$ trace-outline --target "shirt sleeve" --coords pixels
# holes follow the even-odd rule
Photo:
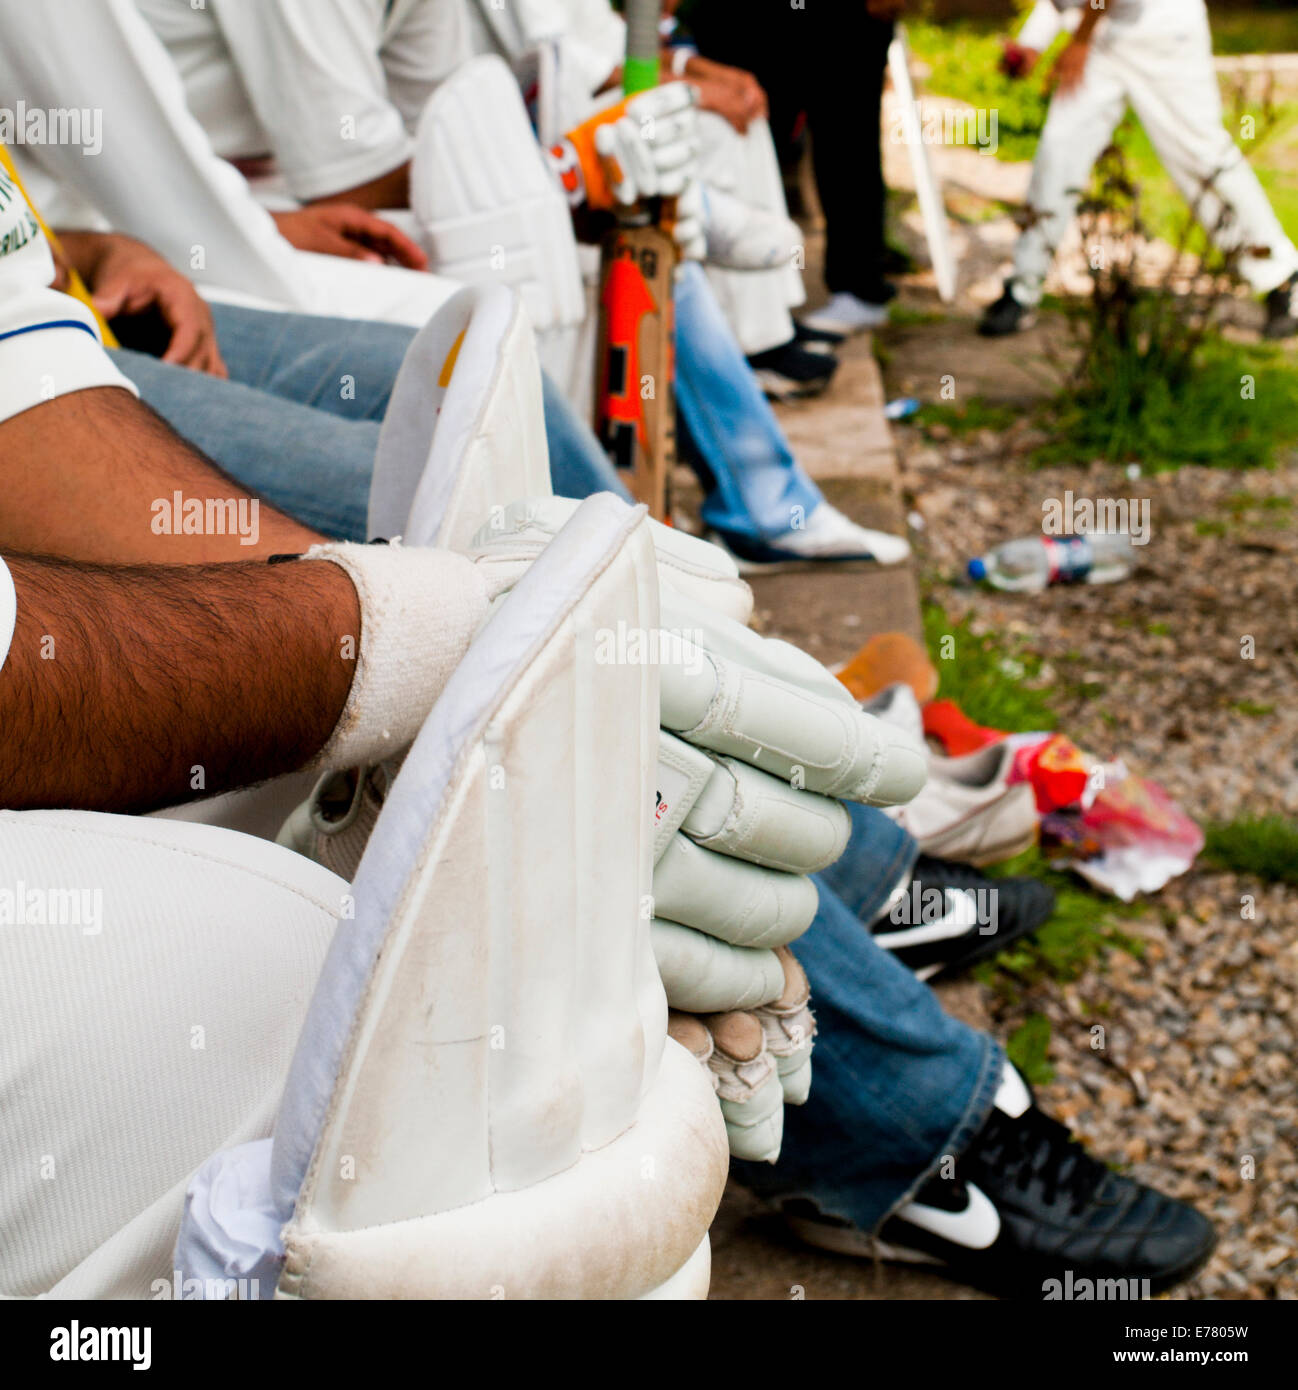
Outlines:
[[[279,170],[294,196],[304,201],[341,192],[387,173],[409,161],[414,147],[397,106],[389,99],[376,30],[365,6],[342,0],[278,0],[273,4],[228,0],[213,0],[212,10],[254,110],[271,143]]]
[[[267,302],[310,311],[314,293],[298,269],[298,254],[279,233],[268,212],[257,203],[241,174],[214,153],[205,133],[186,108],[180,77],[161,43],[130,0],[60,0],[61,23],[52,23],[45,8],[0,3],[0,91],[18,95],[31,107],[60,107],[73,99],[88,113],[103,113],[97,149],[92,152],[68,142],[16,148],[50,176],[92,203],[114,228],[145,241],[195,282],[234,290]]]
[[[83,303],[48,287],[54,276],[53,258],[35,217],[18,186],[0,166],[0,422],[69,392],[98,387],[119,387],[138,394],[105,353],[93,315]]]
[[[399,22],[385,35],[380,51],[387,95],[401,114],[406,130],[413,133],[427,100],[441,83],[464,62],[475,55],[468,6],[448,0],[425,0],[400,16]]]

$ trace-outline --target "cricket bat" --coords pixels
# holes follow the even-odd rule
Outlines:
[[[669,521],[671,473],[675,462],[674,349],[674,279],[679,254],[670,230],[673,200],[658,199],[620,214],[618,226],[606,235],[602,246],[596,391],[596,430],[611,460],[635,498],[648,505],[653,518]],[[627,37],[624,89],[628,96],[658,85],[660,0],[626,0]]]

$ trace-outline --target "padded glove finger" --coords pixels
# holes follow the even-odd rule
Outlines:
[[[771,951],[735,947],[687,927],[655,918],[651,927],[652,946],[670,1006],[697,1013],[754,1008],[779,998],[784,988],[784,972],[778,957]]]
[[[733,1156],[752,1161],[776,1161],[782,1143],[784,1096],[774,1061],[767,1050],[763,1028],[751,1013],[731,1012],[706,1016],[703,1021],[712,1035],[715,1046],[707,1064],[717,1077],[717,1090]]]
[[[912,799],[924,785],[927,763],[924,753],[904,731],[863,713],[853,701],[793,683],[806,669],[800,652],[791,679],[772,673],[781,653],[763,652],[761,667],[742,663],[686,639],[676,651],[667,646],[661,666],[661,718],[663,725],[691,743],[737,758],[815,792],[878,805],[896,805]]]
[[[763,868],[700,848],[681,834],[675,835],[655,867],[653,882],[654,910],[658,918],[693,928],[730,945],[749,948],[771,948],[792,941],[807,931],[818,907],[818,893],[813,879]]]
[[[707,255],[707,220],[702,185],[695,179],[677,198],[675,219],[669,226],[682,258],[692,260],[704,260]],[[746,616],[739,621],[747,621]]]
[[[701,847],[793,874],[817,873],[835,862],[846,849],[851,829],[851,819],[842,802],[792,787],[788,783],[735,758],[715,758],[713,772],[682,823],[682,830]]]
[[[811,1086],[813,1041],[816,1031],[814,1017],[810,1008],[810,989],[806,975],[792,952],[785,946],[776,951],[785,973],[785,988],[780,998],[753,1011],[763,1030],[768,1051],[775,1059],[786,1103],[796,1105],[805,1103]]]

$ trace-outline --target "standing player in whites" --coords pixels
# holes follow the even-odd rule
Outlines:
[[[1081,20],[1053,70],[1057,85],[1035,160],[1027,204],[1035,219],[1019,238],[1014,257],[1014,272],[1001,298],[986,311],[979,330],[986,336],[1005,336],[1029,325],[1042,296],[1045,279],[1094,165],[1130,104],[1171,177],[1222,251],[1236,255],[1238,272],[1267,304],[1266,336],[1278,339],[1298,334],[1298,251],[1281,226],[1254,172],[1224,127],[1221,95],[1213,62],[1210,24],[1204,0],[1110,0],[1093,9],[1089,0],[1040,0],[1018,39],[1025,73],[1057,35],[1064,10],[1080,10]]]

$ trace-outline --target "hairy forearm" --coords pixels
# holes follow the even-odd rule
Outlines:
[[[59,397],[0,422],[0,553],[51,554],[99,564],[191,564],[246,561],[271,554],[304,551],[320,537],[238,486],[147,407],[122,390],[106,386]]]
[[[17,592],[17,622],[7,660],[0,672],[0,804],[9,809],[74,808],[137,813],[250,784],[303,767],[324,746],[347,700],[360,641],[360,611],[351,580],[329,561],[109,569],[5,555]]]

